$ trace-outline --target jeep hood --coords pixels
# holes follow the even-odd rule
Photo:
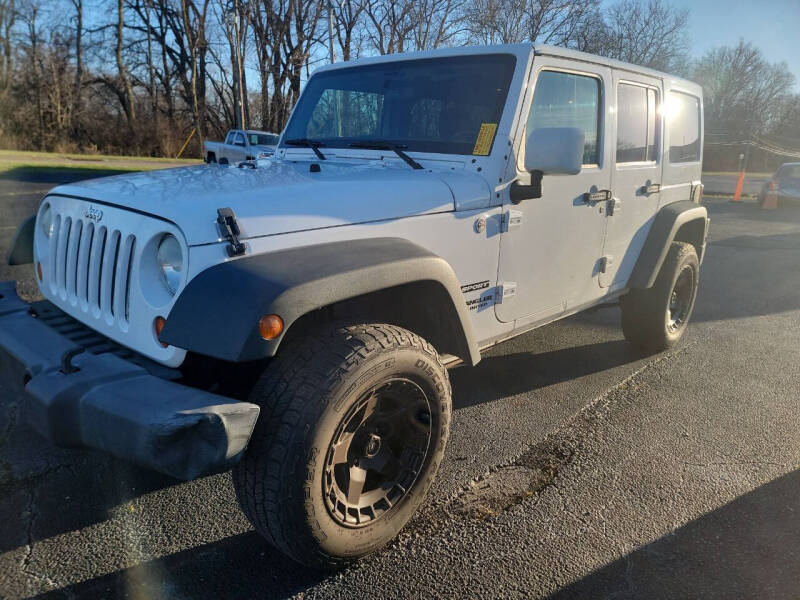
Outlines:
[[[244,238],[368,222],[454,210],[454,189],[464,189],[463,184],[453,186],[454,171],[439,176],[429,170],[417,170],[380,161],[364,163],[321,162],[315,163],[268,159],[259,161],[257,168],[231,166],[203,165],[137,173],[84,181],[57,187],[50,195],[68,195],[124,207],[171,221],[182,229],[190,245],[213,243],[220,239],[215,223],[218,208],[229,207],[234,210]],[[471,183],[471,192],[489,198],[488,184]],[[320,172],[310,172],[311,164],[320,164]],[[462,172],[465,178],[478,178]]]

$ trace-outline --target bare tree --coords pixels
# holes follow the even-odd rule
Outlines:
[[[406,51],[405,47],[415,27],[414,18],[414,2],[410,0],[370,0],[366,9],[370,25],[368,32],[368,36],[375,50],[382,55]]]
[[[733,138],[748,139],[769,129],[772,124],[781,120],[785,122],[792,119],[784,112],[787,106],[791,106],[791,94],[795,80],[785,63],[771,64],[766,61],[761,51],[750,43],[741,40],[736,46],[724,46],[711,50],[699,60],[694,71],[694,79],[703,85],[705,114],[707,129],[711,132],[724,132]],[[794,119],[800,122],[800,113]]]
[[[119,94],[129,127],[132,131],[135,118],[135,109],[132,86],[123,59],[124,31],[124,5],[123,0],[118,0],[117,5],[116,45],[115,54],[118,75],[121,89]]]
[[[334,34],[341,52],[342,60],[347,61],[354,57],[354,43],[355,45],[355,57],[359,55],[361,48],[361,40],[357,37],[359,29],[363,27],[365,12],[370,0],[341,0],[340,2],[328,1],[333,10],[334,20]]]
[[[80,131],[80,122],[82,110],[83,61],[83,0],[70,0],[75,10],[75,72],[72,99],[72,104],[73,136],[81,145],[82,139]]]
[[[583,50],[628,62],[661,70],[672,71],[685,65],[689,49],[688,32],[689,9],[671,6],[662,0],[622,0],[608,8],[603,17],[602,23],[594,22],[590,31],[582,39],[584,43]]]
[[[204,137],[206,113],[206,96],[205,92],[206,80],[206,67],[207,41],[205,36],[206,20],[208,14],[209,0],[181,0],[183,34],[186,38],[189,49],[191,70],[191,75],[188,88],[195,130],[201,145]]]
[[[8,89],[10,83],[13,63],[12,46],[12,33],[17,17],[17,13],[14,0],[0,0],[0,99],[4,96]]]
[[[581,36],[587,30],[587,25],[598,10],[599,0],[473,0],[466,9],[466,23],[471,41],[483,44],[533,42],[570,46],[576,45]]]
[[[464,0],[418,0],[414,5],[411,18],[414,23],[412,38],[414,49],[419,50],[429,50],[452,44],[456,37],[461,33],[464,22],[463,13]]]

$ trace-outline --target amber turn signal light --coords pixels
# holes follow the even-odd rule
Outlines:
[[[258,326],[261,337],[265,340],[272,340],[278,337],[283,332],[284,324],[282,319],[280,316],[273,314],[262,316],[259,321]]]
[[[161,346],[165,348],[169,345],[159,340],[160,336],[166,324],[166,319],[158,315],[154,321],[154,327],[156,338]]]

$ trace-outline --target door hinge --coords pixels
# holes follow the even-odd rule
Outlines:
[[[509,210],[502,214],[502,231],[507,232],[521,226],[523,215],[522,211],[513,210]]]
[[[620,212],[622,204],[620,200],[616,198],[610,198],[607,203],[607,215],[612,216],[619,212]]]
[[[600,258],[600,266],[599,268],[601,273],[607,273],[611,267],[614,263],[613,256],[609,255],[606,255]]]
[[[500,304],[516,295],[517,286],[516,282],[503,282],[499,287],[497,298],[497,303]]]

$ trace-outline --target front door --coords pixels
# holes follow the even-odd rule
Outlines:
[[[504,207],[506,211],[515,211],[515,226],[508,227],[501,239],[499,281],[501,285],[515,288],[513,296],[505,296],[495,308],[498,319],[504,322],[517,321],[517,327],[544,322],[596,299],[602,292],[598,282],[599,266],[606,222],[606,202],[586,201],[585,193],[610,189],[610,155],[605,142],[604,125],[608,108],[606,99],[612,87],[611,69],[548,57],[536,57],[533,75],[534,90],[522,136],[523,141],[535,128],[556,127],[578,127],[584,131],[585,141],[582,171],[578,175],[543,177],[542,198],[526,199],[517,205],[509,204]],[[524,169],[524,141],[517,162],[518,172]]]
[[[614,289],[625,287],[642,248],[659,205],[662,168],[662,139],[660,111],[663,94],[660,79],[620,71],[614,71],[614,96],[616,100],[616,121],[613,125],[615,156],[611,187],[614,199],[610,202],[600,281],[601,286]]]

